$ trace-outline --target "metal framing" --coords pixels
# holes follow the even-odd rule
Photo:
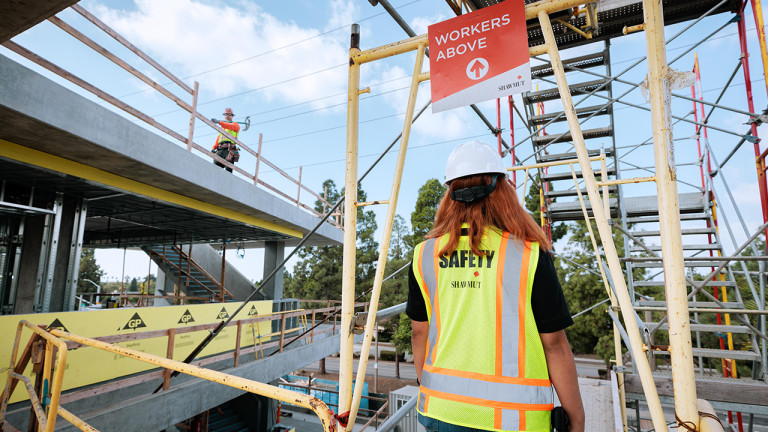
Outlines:
[[[76,295],[79,277],[80,265],[80,259],[82,250],[87,210],[87,200],[81,199],[75,204],[74,215],[70,244],[70,249],[65,287],[65,295],[63,305],[63,310],[71,311],[75,310]]]

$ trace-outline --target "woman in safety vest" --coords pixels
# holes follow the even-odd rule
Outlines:
[[[420,389],[417,408],[420,422],[429,431],[463,431],[474,430],[550,432],[553,403],[552,384],[570,421],[568,431],[584,431],[584,411],[579,390],[574,359],[563,329],[573,324],[557,276],[546,236],[520,204],[497,152],[479,141],[457,146],[448,158],[446,173],[447,192],[440,203],[433,228],[426,236],[427,240],[416,247],[409,277],[409,296],[406,312],[412,321],[412,347]]]

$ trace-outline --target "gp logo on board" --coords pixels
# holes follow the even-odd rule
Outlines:
[[[221,311],[219,312],[217,318],[215,319],[225,319],[229,318],[229,315],[225,308],[226,307],[222,307]]]
[[[196,321],[195,320],[189,310],[188,308],[181,317],[179,321],[177,322],[180,324],[188,324]]]
[[[253,304],[247,315],[248,316],[254,316],[258,315],[258,312],[254,305]]]
[[[128,321],[122,329],[123,330],[135,330],[143,327],[147,327],[143,320],[138,313],[134,313],[134,315]]]
[[[58,318],[57,318],[46,328],[51,329],[57,329],[61,330],[65,332],[69,332],[68,330]]]
[[[433,113],[531,90],[531,77],[524,2],[506,1],[427,27],[430,52],[430,72]]]

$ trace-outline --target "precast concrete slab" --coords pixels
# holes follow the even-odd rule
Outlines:
[[[266,241],[285,241],[287,246],[294,245],[320,222],[318,217],[216,166],[182,147],[75,93],[6,57],[0,56],[0,177],[7,182],[21,186],[35,185],[38,196],[48,190],[87,199],[89,204],[85,238],[86,245],[107,247],[167,243],[213,242],[224,239],[237,239],[255,244]],[[323,223],[308,244],[313,245],[341,244],[343,232],[329,223]],[[12,210],[7,207],[0,206],[0,212]]]
[[[47,0],[43,1],[35,0],[5,0],[0,3],[0,43],[4,42],[32,27],[75,3],[79,0]]]

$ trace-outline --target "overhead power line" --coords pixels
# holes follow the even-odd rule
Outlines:
[[[245,62],[269,54],[283,50],[326,35],[337,31],[349,28],[350,23],[342,26],[335,28],[301,40],[297,41],[263,52],[226,64],[219,66],[181,78],[181,79],[186,80],[200,76]],[[120,98],[127,97],[154,90],[152,89],[145,89],[126,94],[118,97]],[[356,21],[357,22],[367,21],[385,14],[385,12],[379,12],[381,13],[374,14]],[[414,0],[398,7],[405,7],[419,2],[422,0]],[[161,85],[164,86],[173,83],[169,81]]]

